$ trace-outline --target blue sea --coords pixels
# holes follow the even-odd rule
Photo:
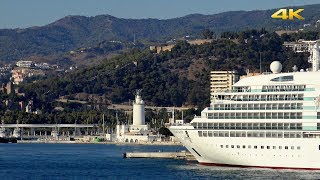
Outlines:
[[[93,179],[137,179],[142,180],[146,179],[150,180],[159,179],[289,179],[320,179],[320,171],[279,170],[247,168],[213,167],[203,166],[196,163],[183,160],[163,159],[123,159],[123,152],[140,151],[179,151],[185,149],[180,146],[156,146],[134,145],[81,144],[0,144],[0,180],[11,179]]]

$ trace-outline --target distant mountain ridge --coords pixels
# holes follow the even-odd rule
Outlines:
[[[139,41],[148,42],[164,42],[169,39],[181,37],[187,35],[198,37],[203,29],[208,28],[216,32],[231,31],[237,31],[254,28],[265,28],[268,30],[274,30],[280,27],[284,28],[289,26],[295,29],[309,23],[313,23],[320,19],[320,4],[302,6],[305,10],[301,13],[305,20],[301,21],[296,20],[292,21],[275,20],[270,17],[276,10],[237,11],[227,12],[211,15],[193,14],[178,18],[164,20],[152,19],[128,19],[118,18],[108,15],[101,15],[93,17],[75,16],[67,16],[57,21],[42,27],[34,27],[23,29],[0,29],[0,61],[12,61],[33,55],[49,55],[55,53],[63,53],[77,48],[93,46],[103,41],[109,41],[113,40],[120,41],[133,41],[134,37]]]

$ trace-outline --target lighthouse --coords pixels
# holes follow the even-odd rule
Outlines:
[[[116,127],[116,134],[111,135],[113,134],[106,135],[106,138],[110,140],[115,138],[115,141],[129,143],[151,142],[157,141],[159,138],[161,141],[161,136],[157,135],[154,135],[151,130],[149,125],[146,125],[145,120],[145,104],[141,96],[141,90],[137,90],[136,92],[135,99],[133,103],[133,120],[132,124],[118,124]]]
[[[145,106],[144,102],[141,97],[141,90],[137,90],[136,93],[135,100],[133,104],[133,125],[137,126],[141,125],[145,125]]]

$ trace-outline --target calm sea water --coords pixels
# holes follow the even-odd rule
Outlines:
[[[155,146],[133,145],[116,145],[94,144],[0,144],[0,179],[137,179],[141,180],[148,179],[291,179],[320,179],[320,171],[275,170],[267,169],[231,168],[223,167],[212,167],[204,166],[182,160],[160,159],[122,159],[122,153],[130,151],[178,151],[185,149],[179,146]]]

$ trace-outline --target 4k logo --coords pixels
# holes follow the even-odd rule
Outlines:
[[[279,10],[275,12],[275,13],[270,16],[275,19],[292,20],[295,18],[299,19],[300,20],[304,20],[304,18],[300,15],[298,14],[304,10],[305,9],[298,9],[294,11],[294,9],[279,9]]]

